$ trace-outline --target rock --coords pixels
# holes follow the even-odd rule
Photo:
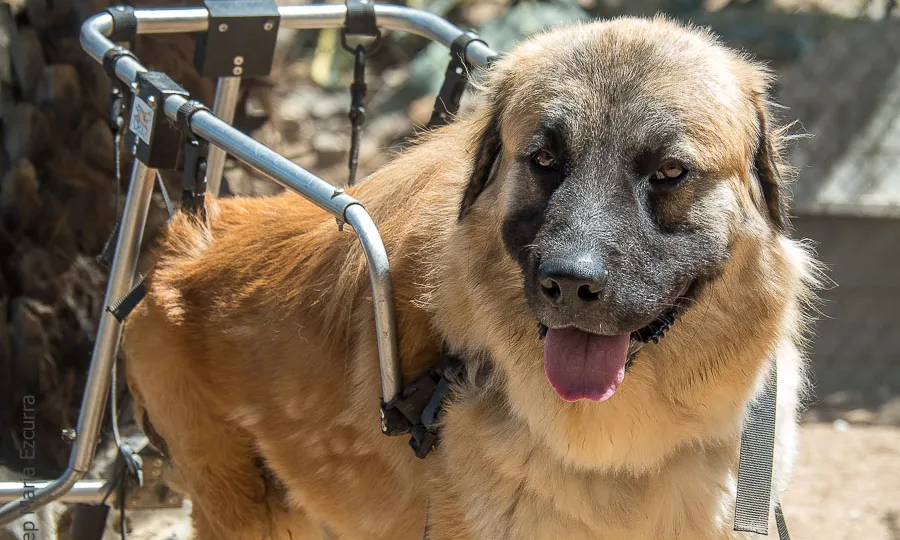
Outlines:
[[[65,22],[68,16],[72,13],[74,8],[73,4],[74,0],[28,0],[26,3],[26,13],[28,17],[28,22],[34,27],[40,30],[49,30],[53,27]]]
[[[317,166],[322,167],[327,167],[334,165],[347,158],[350,142],[347,136],[325,131],[319,131],[313,137],[311,143],[314,151],[318,157]]]
[[[841,432],[845,432],[851,430],[851,424],[846,420],[842,419],[838,419],[832,422],[832,426],[835,431]]]
[[[4,176],[0,185],[0,217],[10,228],[21,229],[27,228],[39,215],[41,205],[39,193],[39,184],[36,169],[30,161],[22,159]]]
[[[54,64],[46,67],[36,90],[35,101],[38,105],[47,105],[51,107],[57,121],[61,121],[69,125],[74,125],[80,117],[82,104],[79,76],[76,68],[69,64]]]
[[[0,81],[7,82],[11,82],[12,78],[12,68],[8,53],[12,39],[15,32],[15,22],[9,5],[5,2],[0,4]]]
[[[89,109],[84,114],[105,119],[109,116],[111,97],[111,83],[100,65],[92,61],[83,61],[76,65],[83,90],[83,97],[82,106]]]
[[[10,47],[12,69],[19,87],[25,97],[29,99],[33,96],[41,77],[46,64],[40,39],[36,29],[26,27],[18,30],[13,37]]]
[[[101,119],[96,119],[85,132],[81,142],[81,154],[90,165],[105,169],[111,169],[114,162],[113,134],[107,122]]]
[[[52,315],[54,311],[50,306],[36,300],[25,297],[19,297],[13,300],[11,309],[12,345],[12,368],[17,380],[24,386],[36,386],[39,382],[39,367],[40,363],[52,358],[50,339],[44,327],[44,319]]]
[[[11,162],[15,162],[21,159],[28,159],[36,156],[47,144],[50,133],[49,121],[46,114],[36,106],[28,103],[19,103],[12,111],[10,115],[3,118],[3,142],[6,153]]]

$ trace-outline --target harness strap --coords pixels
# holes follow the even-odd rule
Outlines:
[[[111,313],[120,323],[124,322],[127,317],[142,300],[146,296],[147,292],[145,281],[145,277],[140,277],[129,292],[109,306],[107,307],[107,311]]]
[[[449,123],[451,117],[457,113],[468,82],[468,76],[471,66],[466,57],[466,51],[469,45],[475,41],[485,42],[472,33],[466,32],[457,37],[450,46],[451,60],[446,70],[444,81],[435,102],[433,112],[428,124],[429,129]]]
[[[734,531],[752,532],[762,535],[768,535],[769,515],[772,498],[771,494],[772,470],[776,424],[777,386],[777,367],[773,356],[771,369],[762,393],[757,401],[750,403],[746,424],[741,436],[734,525]],[[779,502],[776,500],[774,513],[780,540],[790,540]]]
[[[379,35],[379,30],[377,24],[374,0],[346,0],[345,4],[347,9],[345,21],[345,30],[347,35],[375,37]]]

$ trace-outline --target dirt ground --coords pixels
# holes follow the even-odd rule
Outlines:
[[[809,423],[802,427],[802,448],[793,484],[782,504],[793,540],[900,540],[900,427],[855,425],[841,420],[834,423]],[[184,540],[188,538],[189,526],[185,519],[188,509],[163,514],[133,516],[135,529],[128,537],[132,540]],[[104,540],[119,540],[120,536],[110,531]]]
[[[900,540],[900,426],[861,426],[838,421],[833,424],[814,423],[803,426],[801,454],[790,491],[782,503],[793,540]]]
[[[802,426],[801,453],[792,485],[783,502],[783,507],[793,540],[900,540],[900,427],[887,425],[866,425],[839,420],[833,423],[812,422]],[[136,511],[128,513],[129,540],[190,540],[190,503],[186,502],[182,509],[161,511]],[[51,522],[62,510],[61,504],[46,512],[46,522],[41,524],[42,540],[56,540],[57,536]],[[104,540],[120,540],[118,517],[113,511]],[[0,530],[0,540],[22,539],[20,532],[14,529],[5,535]],[[66,535],[60,535],[58,540],[66,540]]]

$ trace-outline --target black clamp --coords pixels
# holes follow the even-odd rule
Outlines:
[[[377,37],[381,35],[377,24],[374,0],[346,0],[345,4],[347,8],[345,22],[343,29],[345,35]]]
[[[269,75],[273,64],[280,21],[278,6],[273,0],[204,0],[204,5],[209,12],[208,27],[207,31],[198,35],[196,40],[194,62],[201,75],[207,77],[260,77]]]
[[[112,131],[114,136],[118,136],[125,126],[125,118],[127,113],[130,93],[124,90],[124,85],[116,85],[114,84],[110,90],[111,97],[108,123]]]
[[[149,167],[159,169],[175,169],[178,163],[181,141],[181,134],[165,117],[163,106],[167,98],[173,95],[188,97],[188,92],[165,74],[160,72],[140,72],[136,78],[137,87],[134,93],[128,132],[126,136],[126,148],[130,148],[137,159]]]
[[[409,444],[418,458],[424,459],[437,444],[439,439],[439,418],[444,402],[450,391],[452,384],[461,376],[464,366],[460,358],[445,353],[440,362],[415,381],[404,388],[402,395],[382,405],[382,430],[385,434],[395,436],[408,433],[412,435]]]
[[[381,46],[381,34],[377,24],[374,0],[346,0],[346,14],[345,23],[341,30],[341,42],[344,49],[354,55],[354,78],[350,86],[351,104],[348,116],[351,122],[351,143],[348,161],[349,174],[348,179],[348,185],[355,185],[359,159],[360,136],[366,119],[366,112],[364,101],[367,90],[367,85],[365,81],[365,69],[366,55],[374,53]],[[375,37],[374,41],[367,47],[359,43],[353,48],[347,41],[347,36],[358,36]]]
[[[111,34],[108,36],[111,41],[118,42],[130,42],[134,40],[137,35],[137,26],[138,22],[134,12],[134,8],[127,5],[119,5],[108,8],[107,13],[113,18],[113,26]]]
[[[123,57],[128,57],[137,60],[136,56],[131,51],[124,47],[120,46],[114,46],[106,51],[102,59],[103,68],[108,77],[115,81],[118,80],[115,71],[115,64]]]
[[[443,83],[435,102],[433,113],[427,127],[432,128],[447,124],[452,116],[458,112],[461,100],[467,86],[469,72],[472,66],[466,59],[466,50],[471,43],[476,41],[487,44],[473,33],[467,32],[457,37],[450,46],[451,60],[448,65]]]
[[[202,103],[190,99],[177,109],[176,124],[185,137],[184,148],[184,166],[182,174],[182,207],[189,212],[204,216],[204,202],[207,185],[207,161],[210,143],[195,136],[191,128],[191,117],[199,111],[208,110]]]

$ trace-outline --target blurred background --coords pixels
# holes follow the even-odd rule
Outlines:
[[[789,147],[789,161],[799,169],[792,189],[795,235],[812,241],[832,281],[824,292],[810,359],[815,389],[804,416],[802,449],[795,482],[783,505],[794,539],[900,539],[900,329],[896,315],[900,301],[900,24],[891,0],[409,0],[406,5],[433,12],[480,34],[492,47],[503,52],[530,33],[551,25],[600,17],[664,13],[711,28],[727,43],[765,60],[779,76],[775,91],[784,122],[797,122],[792,132],[805,135]],[[59,435],[61,429],[74,427],[105,285],[106,266],[96,260],[122,206],[114,177],[113,137],[108,123],[110,86],[100,66],[85,56],[76,40],[81,21],[109,6],[107,0],[8,0],[0,4],[0,360],[0,479],[17,480],[23,395],[38,395],[39,476],[52,477],[64,470],[70,448]],[[346,182],[350,127],[348,116],[352,56],[341,48],[339,31],[280,31],[276,67],[269,78],[244,80],[235,126],[338,186]],[[360,177],[381,165],[427,122],[449,58],[447,49],[413,36],[391,32],[368,62],[367,122],[363,129]],[[166,72],[208,105],[212,103],[214,84],[197,76],[192,63],[194,37],[185,35],[139,37],[134,49],[145,65]],[[187,507],[177,511],[129,513],[130,539],[188,538]],[[223,193],[263,196],[281,189],[229,160]],[[46,510],[46,538],[68,538],[69,509],[60,503]],[[157,191],[144,243],[149,246],[168,214]],[[186,2],[145,1],[135,7],[190,5]],[[166,175],[171,194],[179,194],[178,175]],[[131,157],[123,153],[123,195]],[[111,526],[106,538],[119,538]]]

